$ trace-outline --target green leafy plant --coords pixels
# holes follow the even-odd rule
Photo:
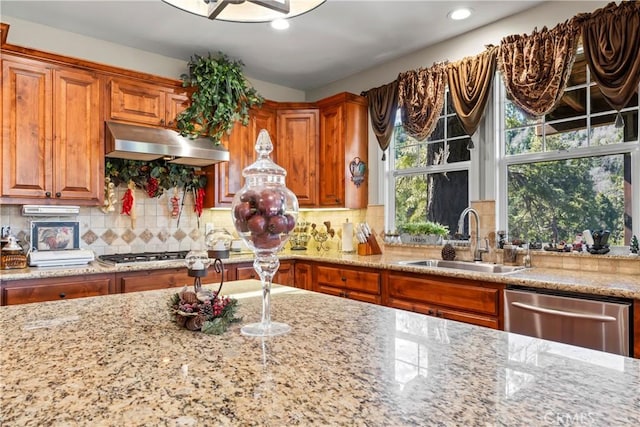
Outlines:
[[[398,226],[398,231],[401,233],[405,233],[413,235],[431,235],[446,236],[449,232],[448,227],[437,222],[427,221],[425,222],[419,222],[405,223]]]
[[[207,180],[206,175],[200,174],[193,167],[179,164],[168,163],[163,160],[146,161],[142,161],[114,158],[107,158],[105,162],[105,176],[110,178],[111,181],[116,187],[122,184],[126,185],[131,179],[138,188],[144,189],[149,192],[150,197],[159,196],[166,190],[174,187],[183,188],[190,190],[202,188],[206,188]],[[150,191],[149,186],[153,180],[154,191]]]
[[[189,73],[181,75],[184,87],[192,87],[196,89],[191,96],[191,105],[177,116],[177,127],[181,136],[196,137],[209,137],[217,146],[225,134],[230,133],[236,121],[241,121],[243,125],[247,125],[249,121],[249,112],[252,107],[261,105],[264,100],[253,87],[250,87],[242,72],[243,63],[239,61],[231,61],[227,56],[220,52],[218,57],[193,55],[188,64]]]

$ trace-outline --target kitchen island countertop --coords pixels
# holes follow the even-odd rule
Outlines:
[[[432,267],[420,267],[398,264],[401,260],[425,258],[417,256],[409,257],[392,254],[365,256],[354,254],[330,253],[304,253],[282,252],[279,258],[284,260],[323,262],[359,268],[372,268],[423,274],[429,274],[466,279],[534,287],[571,292],[627,298],[640,299],[640,259],[633,259],[627,270],[615,271],[593,271],[536,267],[507,274],[498,274]],[[184,261],[166,261],[125,264],[107,266],[94,261],[85,266],[44,268],[28,268],[20,270],[8,270],[0,271],[0,279],[4,282],[16,280],[71,276],[75,275],[92,274],[117,273],[146,270],[184,267]],[[223,261],[226,265],[251,262],[253,258],[252,254],[233,255]],[[606,262],[605,258],[593,258],[595,264]]]
[[[259,281],[238,281],[225,284],[224,293],[238,296],[243,322],[234,325],[221,337],[183,330],[170,320],[166,301],[174,290],[151,291],[5,307],[0,307],[1,350],[0,355],[0,425],[156,425],[179,426],[212,425],[346,425],[393,426],[417,425],[506,426],[583,425],[631,426],[640,424],[640,360],[585,349],[287,287],[279,287],[274,291],[272,318],[292,325],[290,334],[265,339],[244,337],[238,332],[242,324],[259,320],[261,305]]]

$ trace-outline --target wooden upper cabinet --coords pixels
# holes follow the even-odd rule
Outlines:
[[[3,58],[3,84],[2,201],[8,203],[39,203],[48,199],[62,204],[67,203],[91,205],[100,205],[103,199],[104,145],[101,135],[100,79],[95,73],[70,67],[64,67],[22,58]]]
[[[51,164],[53,135],[52,120],[52,93],[53,89],[51,69],[45,64],[34,61],[4,59],[2,63],[2,136],[2,198],[39,198],[44,197],[45,192],[52,191],[52,171]]]
[[[317,180],[318,159],[317,155],[318,147],[318,109],[313,109],[303,109],[281,110],[277,111],[277,141],[275,145],[275,162],[287,171],[286,182],[287,187],[296,195],[301,206],[317,206]]]
[[[230,160],[226,162],[222,162],[208,168],[208,172],[214,171],[208,174],[209,181],[213,184],[208,187],[213,189],[213,200],[206,199],[205,206],[230,206],[234,196],[243,187],[244,179],[242,175],[243,169],[254,162],[256,158],[255,146],[256,140],[261,129],[267,129],[274,144],[276,140],[276,113],[271,103],[265,102],[262,107],[251,110],[249,123],[246,127],[237,121],[231,133],[223,139],[222,144],[228,149]]]
[[[166,126],[172,129],[177,130],[177,116],[189,106],[191,101],[190,96],[186,91],[177,91],[172,93],[167,94],[166,105],[166,117],[165,115]]]
[[[344,92],[318,102],[320,109],[319,168],[318,172],[319,190],[319,205],[325,207],[367,208],[368,199],[368,172],[362,181],[352,179],[358,172],[359,167],[365,166],[368,161],[367,103],[366,98],[352,94]]]
[[[190,98],[186,90],[181,88],[148,84],[137,80],[121,78],[112,78],[109,83],[108,112],[107,117],[112,120],[159,127],[176,128],[176,116],[189,105]]]
[[[103,200],[104,172],[104,144],[101,138],[100,81],[94,74],[84,71],[60,69],[54,71],[54,104],[57,108],[54,118],[54,127],[55,133],[53,146],[54,150],[53,160],[54,190],[55,196],[67,200],[92,200],[97,204]]]

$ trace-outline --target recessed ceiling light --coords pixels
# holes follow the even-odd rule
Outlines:
[[[277,19],[272,21],[271,22],[271,27],[274,29],[279,30],[283,30],[288,29],[290,25],[288,21],[289,20],[281,19]]]
[[[472,10],[468,8],[461,8],[451,11],[448,16],[448,17],[453,20],[463,20],[468,18],[472,14]]]

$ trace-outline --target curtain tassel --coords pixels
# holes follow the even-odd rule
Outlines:
[[[381,159],[383,161],[387,160],[386,159],[386,154],[384,151]]]
[[[618,112],[616,116],[615,123],[615,128],[619,129],[624,127],[625,123],[623,118],[620,112]]]

